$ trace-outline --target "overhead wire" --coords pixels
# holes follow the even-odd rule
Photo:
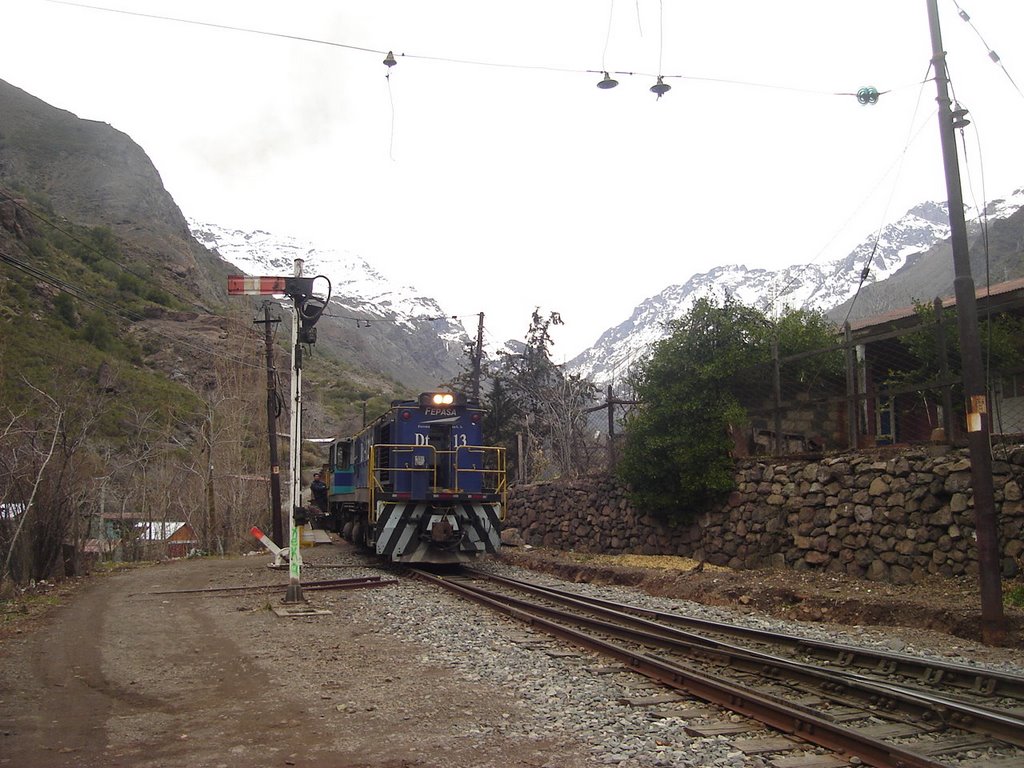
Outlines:
[[[1007,78],[1019,95],[1024,99],[1024,93],[1009,72],[999,56],[988,44],[975,24],[968,13],[962,9],[957,0],[951,0],[957,9],[959,17],[970,26],[986,49],[988,56],[996,65],[1000,67]]]
[[[110,315],[114,315],[136,322],[144,322],[147,318],[125,307],[110,303],[89,294],[84,287],[73,284],[30,264],[7,252],[0,250],[0,261],[36,279],[46,283],[78,299],[84,303]],[[199,351],[206,355],[210,353],[209,349],[180,338],[165,333],[154,328],[149,328],[153,334],[174,342],[184,347]],[[221,358],[242,366],[258,368],[262,367],[244,359],[221,354]]]
[[[396,52],[384,49],[345,43],[303,35],[298,35],[230,24],[203,21],[181,17],[127,10],[65,0],[41,0],[52,4],[169,22],[198,26],[327,46],[364,53],[392,56],[397,59],[405,59],[482,67],[528,71],[540,71],[569,74],[584,74],[605,73],[602,56],[602,70],[583,68],[495,61],[418,53]],[[755,82],[751,81],[677,74],[652,73],[634,70],[616,70],[613,74],[633,76],[671,78],[783,90],[830,96],[858,96],[854,92],[817,90]],[[659,45],[659,71],[662,63],[663,47],[663,30],[662,41]],[[895,89],[879,91],[878,95],[888,93]],[[659,7],[663,10],[663,0],[659,0]],[[639,6],[637,6],[637,16],[639,25]]]
[[[609,14],[605,40],[602,52],[602,72],[607,71],[606,62],[607,52],[609,47],[614,15],[615,0],[609,0]]]
[[[254,34],[297,41],[324,45],[357,51],[382,54],[386,51],[336,42],[322,39],[245,27],[183,18],[101,6],[64,0],[43,0],[49,3],[143,18],[180,23],[243,33]]]
[[[848,323],[864,285],[870,274],[871,265],[876,254],[881,237],[902,171],[906,156],[913,139],[924,128],[925,122],[915,133],[914,125],[920,106],[924,91],[925,84],[930,82],[929,74],[932,70],[934,64],[930,61],[925,76],[921,82],[920,89],[908,130],[908,136],[900,156],[898,168],[890,191],[890,195],[880,219],[880,223],[873,242],[872,249],[861,270],[857,287],[851,300],[843,323],[844,327]]]
[[[393,60],[392,51],[366,46],[356,45],[307,36],[172,16],[104,7],[99,5],[61,0],[44,0],[54,4],[170,22],[193,25],[328,46],[365,53],[386,54]],[[401,52],[395,55],[401,58],[456,64],[513,69],[570,73],[606,73],[604,68],[611,31],[615,0],[611,0],[601,70],[514,63]],[[660,71],[663,61],[663,23],[659,32],[659,74],[617,69],[614,74],[621,75],[684,79],[697,82],[716,83],[830,96],[860,96],[848,91],[831,91],[743,80],[675,74],[662,75]],[[962,18],[970,24],[984,44],[988,47],[975,26],[957,2],[953,0]],[[867,276],[862,269],[860,282],[850,307],[851,312]],[[876,96],[889,93],[912,85],[908,85],[875,92]],[[392,160],[394,135],[394,104],[392,95],[391,99],[392,117]],[[879,229],[867,267],[876,250],[881,229]],[[663,0],[659,0],[659,12],[663,21],[664,7]],[[998,64],[998,56],[989,48],[990,57]],[[1000,64],[1008,78],[1017,87],[1005,66]],[[900,156],[900,169],[910,141]],[[640,26],[640,10],[637,2],[637,22]],[[388,77],[389,97],[391,85]],[[919,84],[922,88],[927,79]]]
[[[94,245],[82,239],[73,233],[25,204],[20,200],[6,193],[0,188],[0,199],[9,202],[22,211],[64,235],[77,244],[89,250],[95,254],[113,263],[126,272],[145,281],[151,280],[150,276],[141,274],[108,253],[102,251]]]
[[[664,0],[659,0],[659,50],[658,72],[659,78],[662,74],[663,64],[664,40]]]
[[[114,264],[123,271],[147,282],[151,282],[152,276],[140,273],[121,260],[83,239],[67,228],[57,223],[0,189],[0,199],[9,202],[19,209],[60,233],[75,243],[101,258]],[[159,288],[185,304],[193,304],[193,298],[181,295],[163,285]],[[251,331],[252,329],[237,322],[229,317],[225,317],[226,321],[245,331]]]
[[[962,163],[967,180],[967,186],[973,207],[977,213],[982,239],[982,244],[985,267],[985,295],[989,295],[991,291],[991,265],[987,211],[988,205],[985,187],[983,156],[981,148],[980,135],[973,114],[970,122],[961,122],[958,132],[960,140]],[[982,199],[980,205],[974,190],[970,158],[966,143],[966,124],[974,124],[974,134],[977,142],[980,172],[980,182],[982,190]],[[984,317],[984,323],[988,341],[985,351],[984,376],[987,388],[991,388],[993,325],[991,311],[986,309]],[[948,75],[949,85],[954,109],[959,110],[963,108],[956,96],[955,88],[952,76]],[[989,432],[989,450],[994,449]],[[1001,414],[997,411],[994,416],[1001,421]],[[966,16],[961,10],[961,16]],[[947,74],[949,68],[947,63]]]
[[[909,148],[917,139],[936,112],[931,113],[928,119],[915,128],[924,88],[932,79],[928,76],[931,69],[930,62],[923,78],[916,83],[919,91],[909,125],[907,138],[900,153],[885,170],[873,187],[869,190],[843,223],[810,261],[798,267],[776,295],[770,306],[774,307],[788,292],[791,287],[800,281],[800,276],[823,256],[829,247],[855,218],[895,169],[896,173],[886,208],[887,213],[895,192]],[[867,264],[874,258],[884,223],[884,215],[882,224],[875,237],[875,244],[868,259]],[[860,280],[854,296],[854,303],[868,275],[861,269]]]

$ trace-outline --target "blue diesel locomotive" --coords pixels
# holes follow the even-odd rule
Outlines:
[[[353,437],[336,440],[330,446],[327,471],[328,509],[322,524],[352,543],[371,550],[390,561],[408,563],[456,563],[470,561],[481,553],[496,553],[500,547],[500,522],[504,519],[507,492],[504,448],[482,445],[482,423],[484,412],[478,404],[455,392],[427,392],[413,400],[393,401],[389,409]]]

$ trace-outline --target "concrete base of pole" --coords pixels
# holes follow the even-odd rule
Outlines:
[[[304,603],[306,602],[302,592],[301,584],[295,583],[290,583],[287,588],[286,595],[283,602],[286,604]]]
[[[307,603],[296,603],[298,604],[283,605],[277,606],[272,609],[277,616],[284,618],[303,617],[323,615],[330,615],[331,611],[312,607]]]

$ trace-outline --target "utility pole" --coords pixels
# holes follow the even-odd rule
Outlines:
[[[955,277],[954,283],[961,354],[973,492],[981,600],[981,628],[984,642],[993,645],[1005,644],[1006,625],[1002,602],[998,541],[995,513],[990,442],[990,418],[980,346],[975,288],[971,270],[954,129],[965,126],[966,110],[953,110],[948,90],[947,75],[936,0],[926,0],[929,20],[939,115],[939,127],[946,181]]]
[[[285,294],[292,299],[291,348],[292,352],[290,458],[289,567],[289,583],[284,601],[287,604],[305,603],[300,583],[301,565],[299,526],[306,522],[305,510],[301,506],[301,445],[302,407],[301,398],[302,344],[314,345],[316,341],[316,325],[330,298],[330,290],[324,299],[313,296],[313,285],[316,280],[328,280],[324,276],[302,278],[303,260],[294,260],[294,277],[263,276],[259,277],[228,276],[228,295],[252,295]]]
[[[478,324],[476,344],[474,352],[473,363],[472,386],[472,399],[479,401],[480,384],[482,364],[483,344],[484,318],[484,313],[480,312],[478,316]]]
[[[213,456],[214,448],[213,405],[208,403],[206,419],[203,423],[202,431],[206,450],[206,473],[207,531],[207,541],[211,547],[216,547],[217,554],[223,554],[223,548],[221,543],[220,532],[216,512],[216,498],[214,488],[214,460]]]
[[[276,419],[276,387],[273,342],[271,324],[280,322],[280,318],[270,319],[270,301],[265,301],[263,305],[264,320],[254,320],[254,324],[265,324],[265,337],[267,376],[267,414],[270,464],[271,468],[270,482],[272,509],[272,539],[278,547],[283,547],[285,543],[284,538],[281,499],[280,473]]]

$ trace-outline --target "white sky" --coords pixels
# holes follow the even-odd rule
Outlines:
[[[392,279],[416,286],[475,330],[475,312],[484,311],[490,341],[524,337],[533,307],[560,311],[567,325],[554,333],[556,359],[571,359],[646,298],[715,266],[732,263],[768,268],[838,258],[883,224],[922,200],[946,198],[937,128],[934,82],[922,85],[932,55],[925,0],[523,0],[500,4],[477,0],[95,0],[95,5],[328,41],[326,45],[33,0],[6,0],[3,5],[0,78],[83,118],[109,122],[144,147],[185,215],[231,227],[262,229],[356,252]],[[987,54],[993,48],[1012,77],[1024,88],[1024,1],[957,0],[982,36],[959,18],[954,0],[938,0],[954,93],[974,121],[966,132],[965,201],[989,198],[1024,187],[1024,97]],[[865,85],[886,91],[875,106],[860,106],[852,94]],[[610,70],[621,84],[611,91],[594,87],[601,76],[585,70]],[[659,100],[648,90],[660,70],[673,89]],[[400,61],[386,80],[382,54],[390,49]],[[453,59],[514,66],[480,66]]]

